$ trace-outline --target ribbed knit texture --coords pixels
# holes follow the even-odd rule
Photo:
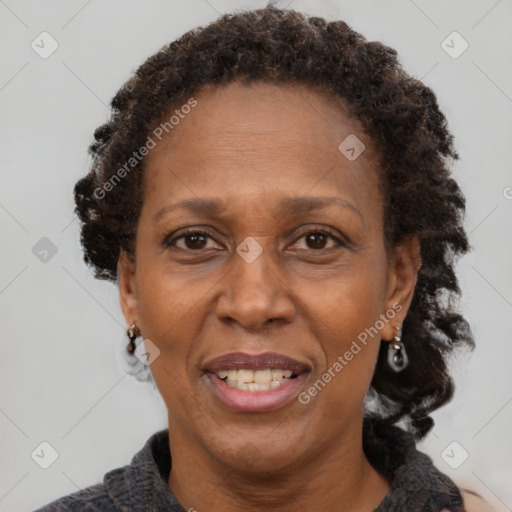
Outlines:
[[[444,509],[454,512],[464,512],[462,497],[457,487],[451,479],[435,468],[430,457],[417,450],[414,439],[409,433],[375,418],[365,418],[363,433],[363,445],[365,453],[373,467],[386,477],[390,483],[390,492],[373,512],[439,512]],[[171,465],[168,430],[164,429],[152,435],[141,450],[133,457],[130,464],[106,473],[102,482],[61,498],[39,509],[34,512],[165,512],[186,512],[168,488],[168,481]]]

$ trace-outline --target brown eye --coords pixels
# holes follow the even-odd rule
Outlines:
[[[295,248],[314,251],[317,251],[333,249],[337,247],[346,246],[340,239],[329,232],[316,229],[303,234],[293,245]],[[304,240],[303,247],[297,247],[300,240]],[[328,246],[329,240],[335,243],[329,247]]]
[[[203,249],[206,244],[208,236],[201,233],[196,233],[194,234],[186,235],[182,237],[184,241],[185,245],[188,249]]]
[[[214,240],[210,232],[201,230],[191,230],[171,239],[167,238],[163,243],[164,247],[167,248],[172,246],[182,250],[197,251],[207,248],[207,244],[209,240]],[[181,242],[181,246],[177,244]]]
[[[325,245],[329,237],[327,234],[320,232],[314,232],[306,235],[306,240],[309,247],[313,249],[321,249],[325,248]]]

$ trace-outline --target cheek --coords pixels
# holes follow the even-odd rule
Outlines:
[[[157,344],[163,357],[157,363],[169,366],[171,361],[174,375],[179,375],[183,373],[187,355],[193,347],[194,339],[194,334],[191,330],[192,325],[199,325],[200,320],[194,317],[200,309],[201,299],[205,294],[208,287],[194,285],[184,280],[179,273],[168,274],[156,265],[142,264],[137,269],[137,299],[141,330],[145,338],[149,338]]]
[[[328,406],[326,411],[339,411],[340,403],[349,409],[357,408],[365,394],[371,381],[381,341],[380,332],[382,325],[381,315],[384,311],[385,298],[383,290],[385,289],[385,276],[372,265],[366,265],[358,271],[349,273],[330,283],[326,290],[325,286],[322,298],[309,303],[316,319],[316,335],[321,341],[325,361],[322,366],[320,378],[325,384],[325,393],[323,398]]]
[[[139,267],[138,290],[138,309],[142,331],[145,338],[151,339],[158,347],[160,351],[159,357],[151,364],[151,373],[168,410],[177,411],[187,411],[182,418],[179,414],[174,417],[174,421],[181,421],[186,429],[189,421],[203,422],[196,401],[190,399],[190,360],[198,339],[197,333],[202,321],[200,317],[201,299],[206,293],[207,288],[188,283],[178,274],[169,275],[155,265],[148,265]]]
[[[136,276],[138,311],[141,321],[149,332],[155,332],[161,336],[164,329],[166,333],[172,328],[179,328],[181,324],[186,323],[188,316],[193,309],[200,304],[201,298],[212,285],[208,286],[208,277],[199,275],[197,271],[192,272],[184,270],[180,265],[173,263],[165,249],[155,248],[155,242],[149,229],[139,229],[137,244],[137,257]]]
[[[340,273],[332,279],[322,284],[322,289],[318,289],[316,294],[312,295],[309,303],[319,321],[325,322],[328,333],[328,344],[325,348],[339,356],[339,351],[344,350],[347,343],[358,338],[361,333],[375,325],[385,305],[386,299],[385,292],[386,284],[385,267],[377,259],[373,262],[366,259]]]

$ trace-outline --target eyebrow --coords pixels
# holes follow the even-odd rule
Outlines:
[[[350,202],[344,199],[336,197],[287,197],[281,203],[281,208],[292,214],[303,213],[309,213],[313,211],[322,209],[333,204],[335,204],[351,210],[357,214],[363,220],[361,212]],[[167,206],[158,211],[153,217],[153,221],[159,219],[163,214],[173,210],[181,208],[200,215],[219,216],[226,208],[223,202],[213,199],[187,198],[175,204]]]

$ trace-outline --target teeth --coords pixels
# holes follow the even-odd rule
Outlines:
[[[226,383],[230,386],[240,390],[247,391],[267,391],[271,389],[275,389],[275,388],[280,386],[280,382],[276,381],[273,381],[265,383],[258,383],[254,382],[250,383],[245,383],[238,381],[233,381],[227,380]]]
[[[288,378],[292,376],[292,371],[288,370],[273,369],[275,370],[271,370],[272,378],[272,380],[280,380],[284,378]]]
[[[293,373],[291,370],[273,369],[256,370],[244,369],[235,370],[237,369],[222,370],[216,373],[219,378],[224,380],[229,385],[234,388],[246,391],[264,391],[277,388],[283,383],[290,380]]]
[[[254,371],[254,382],[259,383],[267,383],[271,382],[272,378],[270,369],[266,369],[264,370],[260,370]]]
[[[254,377],[254,371],[249,369],[240,369],[242,370],[238,370],[238,379],[237,379],[240,383],[240,381],[244,383],[250,383],[253,381]]]

